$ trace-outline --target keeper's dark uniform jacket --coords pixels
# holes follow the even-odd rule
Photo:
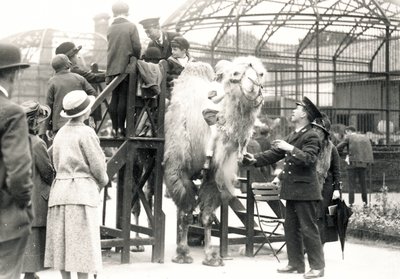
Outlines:
[[[320,186],[318,185],[316,167],[317,158],[320,148],[320,141],[316,132],[312,129],[311,125],[307,125],[298,132],[297,133],[293,132],[286,137],[285,141],[294,146],[293,152],[287,152],[273,147],[272,149],[255,155],[257,161],[255,165],[259,167],[274,163],[284,158],[284,167],[280,175],[281,187],[280,198],[287,200],[320,200],[322,199]]]

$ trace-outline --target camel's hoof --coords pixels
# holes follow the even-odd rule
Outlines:
[[[187,256],[182,255],[178,255],[172,259],[172,262],[180,264],[189,264],[193,263],[193,258],[191,256],[185,255]]]
[[[208,259],[203,260],[203,265],[211,266],[216,267],[220,266],[224,266],[224,264],[223,259],[218,257],[219,258],[213,258],[206,260]]]
[[[131,252],[144,252],[145,250],[144,246],[142,245],[137,245],[139,246],[134,246],[131,250]]]

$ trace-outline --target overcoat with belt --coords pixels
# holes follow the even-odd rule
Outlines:
[[[48,201],[50,189],[55,173],[52,164],[51,160],[47,152],[47,148],[45,142],[36,135],[29,134],[29,136],[32,152],[33,167],[32,168],[32,176],[34,184],[32,195],[32,204],[34,216],[32,227],[45,227],[47,221]]]
[[[0,90],[0,141],[1,145],[0,158],[0,243],[25,236],[30,233],[32,219],[33,217],[31,207],[25,207],[30,202],[33,183],[31,177],[31,154],[29,149],[28,132],[28,127],[25,115],[21,107],[10,101]]]
[[[297,133],[293,132],[284,140],[295,147],[292,152],[287,152],[280,149],[274,148],[259,154],[255,154],[255,158],[257,161],[255,165],[259,167],[272,164],[284,158],[284,167],[280,175],[281,187],[280,198],[287,200],[321,200],[321,186],[319,186],[317,179],[316,165],[319,149],[320,151],[320,141],[317,133],[313,130],[311,125],[307,125],[298,132]]]

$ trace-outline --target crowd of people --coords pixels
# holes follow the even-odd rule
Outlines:
[[[51,63],[57,74],[50,80],[52,97],[57,105],[50,107],[31,100],[18,105],[9,100],[13,91],[14,81],[18,71],[30,65],[21,62],[20,50],[13,45],[0,44],[0,85],[1,113],[0,122],[1,150],[0,163],[1,175],[0,198],[1,202],[0,219],[0,278],[8,279],[19,278],[21,273],[25,273],[25,278],[38,278],[36,273],[48,266],[60,270],[63,278],[71,278],[70,272],[78,272],[78,278],[88,278],[89,273],[97,274],[101,268],[101,254],[98,215],[97,207],[100,201],[99,192],[108,182],[105,158],[95,131],[83,122],[89,118],[95,97],[82,90],[79,86],[83,84],[90,86],[84,78],[68,71],[70,64],[67,55],[57,54]],[[53,141],[52,152],[48,153],[47,145],[38,135],[40,128],[48,119],[52,120]],[[59,78],[61,74],[69,77],[62,82],[55,82],[53,78]],[[68,90],[68,85],[75,88]]]
[[[82,46],[77,46],[72,42],[64,42],[57,47],[50,64],[55,74],[49,78],[45,105],[32,100],[17,105],[10,100],[16,76],[20,70],[30,66],[26,63],[22,63],[20,50],[16,46],[8,44],[0,44],[0,84],[1,114],[0,121],[1,143],[0,166],[0,279],[20,278],[20,274],[24,273],[25,279],[38,278],[36,273],[46,268],[52,268],[61,271],[62,278],[71,278],[71,272],[76,272],[79,278],[88,278],[88,274],[97,274],[101,269],[101,251],[97,207],[100,201],[99,192],[109,181],[106,171],[105,157],[94,129],[97,121],[101,120],[101,110],[90,111],[98,92],[97,84],[104,82],[109,83],[115,78],[129,71],[128,67],[133,57],[155,65],[161,60],[166,60],[169,98],[173,85],[173,81],[182,71],[187,63],[194,61],[188,51],[190,46],[187,40],[178,33],[162,31],[159,22],[159,18],[149,18],[140,22],[151,41],[141,57],[141,43],[136,25],[128,21],[129,6],[120,0],[112,5],[113,21],[107,31],[108,48],[107,53],[107,66],[105,71],[93,72],[80,68],[79,55]],[[112,126],[111,135],[115,137],[124,137],[129,79],[129,75],[113,90],[109,108],[109,112]],[[155,66],[139,64],[139,68],[154,72]]]
[[[168,64],[167,76],[169,99],[176,78],[180,75],[186,65],[194,60],[189,53],[190,44],[181,34],[161,31],[158,18],[144,19],[140,23],[151,40],[143,55],[137,27],[127,19],[130,6],[120,1],[111,6],[114,18],[108,30],[107,69],[96,74],[78,67],[79,52],[82,47],[66,41],[57,47],[51,65],[55,73],[49,80],[45,106],[31,100],[18,105],[10,100],[16,76],[19,70],[29,67],[27,63],[22,63],[20,51],[17,47],[7,44],[0,44],[0,130],[1,142],[0,165],[0,279],[20,278],[20,273],[25,273],[25,279],[37,278],[36,272],[48,267],[60,270],[62,278],[71,278],[71,272],[77,272],[78,278],[88,278],[89,274],[97,274],[102,266],[98,217],[97,208],[100,202],[99,191],[109,183],[104,153],[93,128],[101,115],[98,111],[91,112],[92,106],[98,93],[92,84],[102,82],[108,83],[126,73],[132,57],[155,65],[163,59]],[[281,198],[286,200],[285,229],[289,264],[277,271],[283,273],[305,273],[305,252],[311,269],[304,276],[308,278],[323,277],[325,265],[323,243],[337,240],[337,234],[327,227],[325,219],[332,201],[341,197],[340,158],[338,151],[348,148],[349,204],[354,204],[354,188],[357,176],[361,185],[363,202],[367,207],[366,180],[366,167],[373,161],[371,145],[350,126],[346,128],[347,137],[335,147],[331,138],[329,119],[306,96],[294,109],[290,119],[296,129],[283,140],[276,140],[270,144],[267,139],[267,130],[261,128],[252,141],[242,163],[260,168],[266,181],[273,178],[273,165],[283,159],[283,170],[272,180],[281,185]],[[206,148],[207,160],[204,164],[204,171],[209,170],[216,134],[215,125],[219,120],[218,113],[225,94],[221,84],[224,73],[230,62],[223,60],[216,64],[216,79],[209,91],[210,106],[202,112],[212,132]],[[129,80],[126,76],[112,92],[109,110],[112,125],[111,136],[116,137],[126,136],[125,126]],[[47,150],[50,141],[52,146],[50,155]]]

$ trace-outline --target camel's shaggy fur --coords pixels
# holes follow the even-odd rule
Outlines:
[[[199,204],[202,214],[202,221],[205,227],[205,248],[206,258],[203,264],[214,265],[222,265],[222,260],[216,258],[210,247],[210,235],[211,217],[213,213],[223,200],[228,201],[232,196],[237,172],[238,162],[242,157],[247,142],[252,134],[255,120],[261,106],[262,97],[260,87],[264,80],[266,73],[262,64],[256,57],[242,57],[234,60],[232,66],[226,72],[223,82],[226,95],[219,116],[218,126],[219,130],[211,168],[203,179],[199,190],[192,181],[199,175],[205,160],[205,146],[210,133],[209,128],[202,116],[202,111],[209,101],[207,97],[210,90],[214,72],[209,64],[198,62],[188,64],[182,74],[175,82],[170,105],[165,117],[166,133],[164,160],[164,181],[169,193],[179,209],[179,216],[182,228],[181,242],[177,251],[178,255],[173,261],[181,263],[188,263],[192,261],[188,253],[182,253],[178,251],[187,251],[187,231],[193,209]]]

